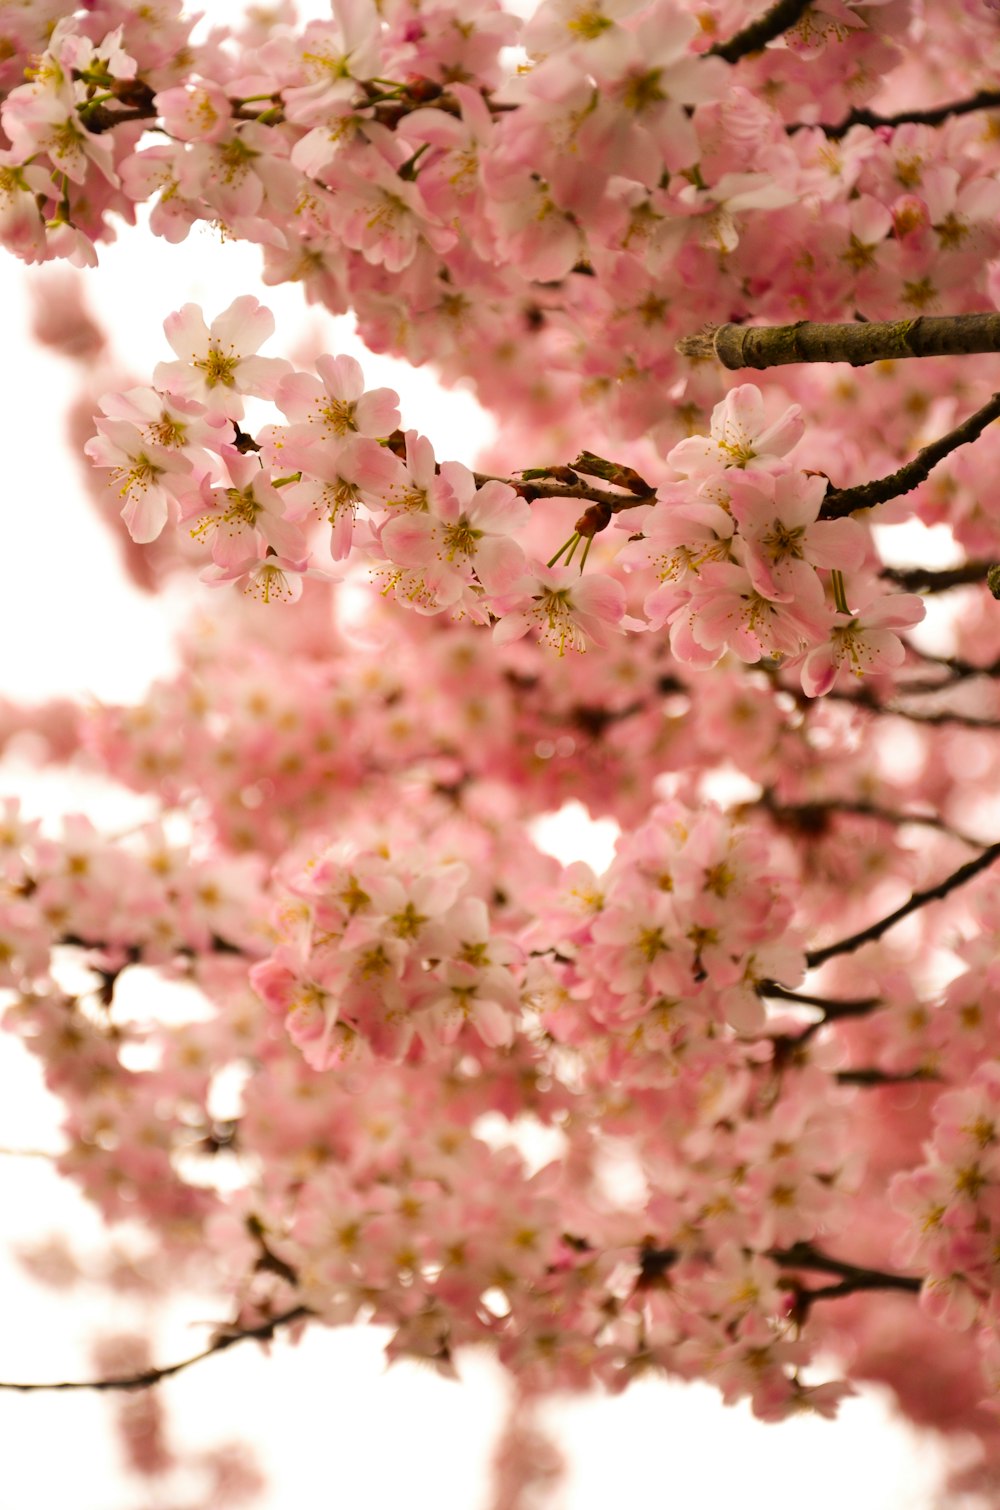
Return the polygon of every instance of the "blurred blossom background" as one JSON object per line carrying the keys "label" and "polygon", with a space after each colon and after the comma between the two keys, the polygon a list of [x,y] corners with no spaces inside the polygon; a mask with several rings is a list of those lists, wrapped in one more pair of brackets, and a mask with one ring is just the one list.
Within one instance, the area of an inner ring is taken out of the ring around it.
{"label": "blurred blossom background", "polygon": [[[442,389],[432,374],[365,351],[348,317],[335,319],[307,308],[297,286],[262,289],[256,248],[222,242],[204,225],[175,247],[149,236],[139,219],[86,275],[0,261],[0,299],[6,314],[0,397],[6,468],[3,503],[6,562],[0,605],[0,738],[6,739],[0,789],[50,826],[64,813],[82,811],[108,831],[124,830],[150,815],[149,803],[96,777],[78,757],[70,769],[36,769],[39,735],[18,731],[11,706],[60,698],[132,701],[173,666],[172,635],[193,613],[212,615],[213,593],[194,580],[152,597],[122,569],[129,542],[112,506],[100,518],[87,492],[81,452],[100,393],[144,380],[166,354],[162,319],[186,301],[200,303],[210,320],[239,293],[253,292],[275,312],[278,330],[266,353],[304,360],[324,350],[357,355],[370,385],[396,388],[405,422],[429,436],[439,454],[471,464],[496,431],[469,391]],[[375,1510],[404,1503],[412,1510],[490,1510],[490,1470],[508,1394],[501,1371],[485,1353],[459,1354],[459,1384],[405,1361],[386,1368],[378,1329],[311,1330],[297,1346],[282,1337],[265,1354],[253,1343],[219,1354],[159,1386],[170,1444],[185,1464],[156,1490],[130,1473],[114,1423],[115,1411],[143,1412],[137,1396],[0,1393],[1,1510],[179,1510],[204,1500],[205,1454],[228,1442],[252,1444],[253,1458],[237,1446],[213,1463],[214,1505],[261,1472],[260,1510]],[[647,1380],[619,1398],[570,1398],[545,1407],[543,1421],[564,1455],[566,1469],[546,1502],[556,1510],[607,1510],[612,1504],[762,1510],[926,1510],[941,1504],[942,1458],[934,1440],[896,1422],[888,1395],[874,1390],[847,1403],[837,1423],[806,1417],[777,1426],[755,1423],[746,1405],[725,1409],[712,1389]],[[0,1377],[6,1380],[81,1379],[122,1368],[113,1351],[95,1355],[95,1337],[146,1333],[152,1362],[166,1364],[200,1350],[218,1318],[208,1296],[151,1304],[134,1281],[142,1231],[108,1230],[44,1156],[59,1149],[59,1103],[45,1091],[38,1068],[13,1036],[0,1034],[0,1269],[4,1298]],[[542,843],[561,859],[608,863],[614,830],[570,806],[541,825]],[[85,1278],[105,1267],[111,1242],[123,1253],[117,1294]],[[61,1286],[68,1250],[82,1261],[84,1279]],[[178,1010],[175,989],[160,986],[164,1011]],[[217,22],[232,16],[231,4],[204,7]]]}

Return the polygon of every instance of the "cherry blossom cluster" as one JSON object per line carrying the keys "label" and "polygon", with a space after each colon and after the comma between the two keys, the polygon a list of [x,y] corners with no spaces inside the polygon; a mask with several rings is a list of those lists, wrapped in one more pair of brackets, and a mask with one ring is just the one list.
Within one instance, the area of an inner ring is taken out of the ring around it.
{"label": "cherry blossom cluster", "polygon": [[[616,440],[651,434],[663,453],[714,392],[714,382],[676,358],[674,341],[704,318],[887,317],[992,303],[990,261],[998,251],[995,145],[974,116],[886,131],[862,123],[833,138],[816,122],[836,124],[896,71],[905,91],[906,44],[923,20],[909,4],[813,6],[774,44],[728,64],[705,49],[756,14],[748,3],[706,8],[663,0],[583,9],[547,0],[519,34],[528,59],[513,74],[503,55],[520,23],[491,3],[425,6],[342,0],[331,19],[296,29],[291,12],[196,45],[178,0],[158,6],[154,17],[120,0],[61,17],[24,83],[8,92],[0,118],[11,147],[3,154],[0,239],[21,257],[94,259],[94,245],[151,198],[153,231],[176,241],[202,220],[264,247],[267,281],[302,280],[309,296],[336,310],[354,306],[369,343],[472,379],[497,412],[599,419]],[[994,14],[968,4],[961,28],[945,27],[935,49],[943,92],[961,90],[972,55],[986,70],[998,47]],[[36,21],[9,42],[29,55],[40,45]]]}
{"label": "cherry blossom cluster", "polygon": [[[359,363],[347,356],[318,359],[318,377],[292,371],[288,363],[255,355],[274,325],[271,315],[249,296],[238,299],[208,327],[193,304],[169,318],[165,329],[179,360],[158,365],[153,387],[109,396],[88,453],[96,464],[108,467],[125,500],[123,514],[134,540],[151,541],[163,530],[172,498],[192,540],[209,544],[213,563],[206,575],[212,582],[243,581],[245,592],[265,603],[298,601],[311,554],[301,522],[317,519],[330,524],[329,551],[335,562],[348,557],[355,545],[396,600],[421,612],[447,611],[483,623],[504,616],[494,636],[502,642],[535,629],[559,650],[602,642],[624,619],[624,593],[618,581],[596,573],[584,579],[529,561],[513,535],[527,523],[531,510],[510,485],[491,480],[478,487],[474,474],[458,463],[437,464],[430,443],[412,431],[400,437],[396,394],[386,389],[365,391]],[[263,429],[260,440],[241,441],[244,396],[272,398],[292,423]],[[356,541],[354,520],[363,505],[371,527]],[[228,426],[236,426],[235,444],[223,438]]]}
{"label": "cherry blossom cluster", "polygon": [[709,807],[696,816],[679,803],[659,807],[619,845],[617,857],[603,878],[581,862],[567,869],[556,908],[541,908],[535,930],[540,941],[566,964],[546,965],[553,977],[540,990],[554,1005],[544,1016],[551,1032],[574,1043],[580,1030],[574,1019],[581,1012],[620,1042],[620,1051],[672,1072],[673,1054],[689,1049],[692,1039],[714,1035],[726,1021],[740,1033],[755,1034],[764,1027],[765,1013],[757,989],[762,980],[779,978],[792,986],[801,980],[805,961],[792,926],[792,912],[779,862],[766,835],[735,827],[727,816]]}
{"label": "cherry blossom cluster", "polygon": [[[322,848],[278,879],[274,952],[249,970],[270,1011],[255,1011],[246,991],[247,956],[263,953],[257,897],[241,895],[241,931],[227,925],[216,898],[208,939],[189,933],[156,949],[118,933],[101,869],[135,902],[146,871],[183,898],[174,876],[183,859],[145,838],[130,863],[75,825],[58,845],[7,812],[10,890],[55,907],[45,870],[71,873],[107,926],[104,943],[81,902],[77,934],[57,940],[78,951],[99,980],[91,1007],[57,989],[19,941],[8,952],[22,997],[9,1022],[46,1063],[48,1081],[68,1105],[60,1165],[111,1218],[142,1214],[181,1256],[224,1251],[249,1321],[292,1296],[332,1324],[368,1313],[393,1328],[390,1356],[424,1356],[449,1371],[455,1346],[489,1339],[520,1378],[536,1387],[580,1386],[597,1377],[620,1389],[645,1359],[689,1377],[714,1377],[730,1400],[750,1396],[760,1415],[777,1417],[803,1405],[832,1409],[842,1386],[816,1391],[798,1375],[813,1347],[798,1338],[793,1289],[780,1282],[780,1248],[835,1229],[852,1174],[845,1158],[846,1099],[829,1083],[774,1108],[766,1037],[757,1049],[724,1031],[722,1009],[743,998],[761,969],[799,971],[764,843],[735,829],[717,812],[697,816],[678,804],[659,810],[600,881],[572,868],[524,942],[492,923],[474,867],[415,847]],[[595,1206],[595,1124],[586,1107],[615,1087],[637,1097],[633,1131],[651,1192],[648,1209],[631,1213]],[[220,1008],[219,1018],[176,1027],[150,1022],[138,1033],[117,1018],[117,980],[137,961],[172,966],[196,959],[198,984]],[[510,1119],[530,1106],[533,1082],[535,1114],[567,1139],[566,1151],[532,1179],[514,1149],[492,1150],[475,1129],[490,1105]],[[234,1138],[268,1163],[267,1180],[250,1179],[225,1201],[184,1162],[196,1149]],[[249,1079],[237,1125],[222,1127],[207,1112],[212,1074],[230,1061],[267,1066]],[[630,925],[654,891],[672,907],[655,911],[659,948]],[[669,1045],[663,1040],[664,986],[689,999]],[[564,1003],[557,1011],[530,961],[563,970]],[[140,1041],[156,1049],[157,1068],[127,1069],[126,1050]],[[269,1026],[276,1009],[298,1050],[290,1058]],[[519,918],[534,884],[526,874],[506,910]],[[593,885],[608,898],[585,937],[578,908],[594,913]],[[432,1091],[426,1066],[442,1053],[451,1069]],[[643,995],[651,996],[649,1042],[636,1038]],[[631,1035],[624,1061],[616,1047],[626,1025]],[[542,933],[559,939],[550,965]],[[722,927],[722,906],[741,921]]]}
{"label": "cherry blossom cluster", "polygon": [[933,1136],[924,1149],[926,1162],[894,1178],[891,1200],[907,1220],[907,1234],[899,1245],[904,1263],[918,1262],[926,1276],[920,1302],[930,1316],[946,1325],[963,1330],[977,1325],[984,1366],[994,1400],[1000,1380],[996,1269],[1000,1227],[1000,1210],[997,1153],[1000,1106],[1000,1064],[987,1058],[980,1063],[965,1086],[940,1096],[935,1104]]}
{"label": "cherry blossom cluster", "polygon": [[[783,460],[804,429],[796,406],[768,426],[761,394],[752,384],[736,388],[714,410],[710,436],[683,440],[668,453],[665,468],[674,479],[637,511],[623,494],[619,524],[631,537],[620,558],[623,569],[653,569],[662,585],[646,595],[643,620],[627,615],[623,584],[607,572],[578,573],[528,556],[519,540],[533,520],[523,489],[498,479],[481,480],[458,462],[437,462],[427,438],[400,430],[396,395],[387,389],[366,390],[360,366],[351,356],[319,357],[316,377],[256,352],[273,329],[273,317],[246,295],[208,325],[194,304],[169,317],[164,327],[177,359],[157,366],[153,387],[108,395],[87,452],[94,464],[107,468],[124,501],[122,513],[134,541],[154,541],[173,511],[193,542],[209,546],[212,562],[203,575],[210,583],[241,582],[245,593],[265,603],[298,601],[306,574],[318,572],[307,529],[311,522],[327,523],[332,561],[363,560],[382,591],[420,614],[445,613],[493,627],[494,643],[503,644],[532,631],[559,652],[606,644],[615,631],[669,628],[671,651],[683,663],[711,667],[730,649],[744,661],[801,662],[803,688],[810,697],[829,692],[842,669],[857,676],[900,666],[905,648],[895,631],[918,622],[925,609],[916,595],[880,592],[867,530],[855,520],[819,518],[827,480]],[[248,437],[241,429],[246,397],[272,399],[289,421]]]}
{"label": "cherry blossom cluster", "polygon": [[802,686],[810,697],[829,692],[842,668],[858,675],[901,665],[906,652],[894,630],[911,626],[924,616],[924,605],[916,595],[883,593],[870,566],[869,536],[864,526],[850,518],[822,520],[819,515],[828,479],[796,468],[781,460],[802,435],[803,422],[796,406],[773,425],[765,427],[762,394],[750,384],[732,390],[713,412],[711,435],[680,442],[667,456],[667,465],[685,480],[662,490],[642,521],[631,515],[617,522],[634,537],[622,556],[624,565],[653,566],[663,584],[645,599],[644,610],[651,631],[669,625],[671,649],[678,660],[698,666],[713,666],[728,649],[750,664],[764,658],[802,660]]}
{"label": "cherry blossom cluster", "polygon": [[282,940],[276,952],[253,967],[249,978],[272,1010],[285,1015],[288,1032],[315,1070],[344,1062],[366,1049],[383,1058],[402,1059],[410,1052],[416,1033],[425,1049],[454,1042],[467,1027],[492,1049],[510,1045],[517,1025],[519,994],[512,966],[519,954],[512,942],[492,932],[487,904],[469,889],[469,867],[418,851],[345,853],[335,846],[308,862],[281,903],[277,923]]}
{"label": "cherry blossom cluster", "polygon": [[520,1028],[523,1004],[538,1008],[549,1032],[568,1043],[583,1043],[596,1032],[621,1039],[621,1052],[633,1054],[637,1076],[656,1076],[692,1038],[715,1036],[726,1022],[742,1033],[759,1033],[766,1018],[757,990],[763,980],[779,977],[793,986],[803,974],[803,956],[789,932],[791,913],[764,834],[743,834],[716,810],[695,817],[680,804],[659,809],[622,849],[605,879],[579,864],[566,873],[555,907],[543,905],[523,941],[495,931],[486,902],[471,889],[469,867],[419,848],[359,850],[336,845],[311,857],[298,875],[287,878],[275,918],[280,944],[270,957],[251,968],[250,980],[316,1070],[351,1061],[361,1054],[402,1061],[473,1036],[492,1049],[509,1047]]}
{"label": "cherry blossom cluster", "polygon": [[[725,47],[762,9],[748,0],[546,0],[524,26],[488,1],[335,0],[330,19],[298,27],[289,5],[199,38],[178,2],[16,7],[0,37],[0,242],[25,260],[86,262],[146,202],[154,233],[178,241],[200,222],[263,247],[266,282],[300,281],[310,301],[354,311],[367,342],[471,383],[502,424],[481,472],[441,459],[349,357],[324,355],[311,373],[260,353],[274,322],[250,296],[213,318],[186,304],[165,325],[172,353],[143,388],[105,377],[89,460],[109,473],[135,580],[152,590],[183,569],[239,587],[194,608],[177,672],[132,707],[0,706],[0,743],[75,756],[143,795],[160,817],[114,842],[74,819],[54,838],[7,806],[0,821],[0,980],[6,1015],[65,1108],[57,1163],[109,1220],[141,1232],[163,1286],[206,1283],[218,1296],[216,1337],[370,1320],[389,1329],[389,1353],[453,1371],[457,1348],[487,1343],[526,1396],[599,1384],[618,1391],[649,1370],[708,1381],[768,1419],[835,1407],[853,1382],[887,1382],[913,1420],[977,1439],[982,1457],[962,1482],[995,1498],[1000,1426],[981,1406],[1000,1374],[996,1295],[999,998],[996,884],[1000,616],[983,580],[999,552],[995,424],[865,521],[942,523],[974,561],[889,568],[862,516],[843,517],[835,496],[893,472],[991,393],[993,357],[776,370],[751,387],[674,348],[702,324],[874,319],[990,309],[1000,298],[995,86],[1000,40],[996,5],[818,0],[764,47]],[[621,829],[611,866],[561,865],[542,851],[538,820],[570,798]],[[153,1473],[170,1454],[155,1407],[122,1415],[130,1460]],[[130,1006],[149,969],[188,988],[191,1016],[179,1022]],[[51,301],[45,341],[96,353],[103,338]],[[503,1473],[511,1484],[546,1457],[515,1410]],[[947,588],[938,653],[905,633]],[[106,1345],[102,1369],[146,1368],[151,1356],[135,1339]],[[329,583],[372,583],[357,634]],[[842,1359],[845,1380],[815,1384],[816,1357]],[[57,1249],[28,1257],[36,1272],[68,1265]]]}
{"label": "cherry blossom cluster", "polygon": [[170,841],[161,826],[153,824],[127,845],[107,839],[84,817],[66,819],[61,839],[47,838],[38,822],[23,819],[16,801],[5,799],[0,827],[0,985],[17,990],[46,981],[50,951],[60,943],[85,949],[92,944],[101,948],[102,968],[114,972],[128,962],[169,963],[179,955],[209,952],[214,945],[235,950],[259,948],[260,870],[253,861],[219,857],[193,862],[188,847]]}
{"label": "cherry blossom cluster", "polygon": [[[541,1099],[542,1114],[558,1118],[565,1150],[532,1176],[514,1147],[491,1149],[464,1124],[462,1101],[473,1089],[459,1069],[438,1105],[420,1107],[419,1070],[396,1065],[352,1083],[355,1116],[317,1098],[300,1106],[287,1141],[290,1179],[295,1145],[324,1151],[323,1163],[285,1195],[276,1183],[254,1202],[250,1226],[262,1233],[285,1278],[323,1319],[352,1321],[364,1307],[395,1332],[388,1352],[425,1358],[450,1373],[456,1347],[489,1341],[525,1388],[583,1387],[596,1378],[616,1390],[653,1365],[686,1377],[710,1377],[730,1400],[750,1397],[759,1416],[775,1419],[802,1407],[831,1411],[845,1390],[842,1383],[813,1388],[797,1372],[812,1358],[812,1343],[798,1335],[794,1286],[783,1281],[779,1244],[835,1226],[852,1182],[844,1166],[846,1106],[759,1116],[735,1142],[724,1134],[725,1115],[751,1111],[760,1084],[733,1063],[727,1093],[696,1104],[697,1073],[658,1098],[661,1127],[657,1137],[653,1105],[632,1120],[648,1126],[647,1174],[652,1192],[641,1210],[618,1209],[602,1189],[591,1134],[571,1095]],[[267,1114],[252,1092],[245,1117],[251,1128]],[[668,1157],[663,1127],[674,1133],[686,1116],[687,1126]],[[247,1262],[254,1242],[244,1235]]]}

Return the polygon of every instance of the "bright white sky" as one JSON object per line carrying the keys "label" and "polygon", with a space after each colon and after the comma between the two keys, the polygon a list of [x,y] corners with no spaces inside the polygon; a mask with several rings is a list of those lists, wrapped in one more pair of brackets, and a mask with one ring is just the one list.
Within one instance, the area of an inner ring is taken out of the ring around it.
{"label": "bright white sky", "polygon": [[[278,1342],[269,1360],[251,1345],[210,1360],[162,1387],[181,1441],[203,1445],[233,1437],[253,1442],[272,1481],[260,1510],[378,1510],[402,1504],[414,1510],[486,1510],[486,1467],[505,1389],[498,1369],[482,1354],[460,1359],[461,1386],[411,1365],[384,1370],[380,1336],[371,1332],[313,1333],[296,1350]],[[7,569],[0,604],[0,695],[31,701],[58,693],[128,700],[171,666],[171,622],[182,606],[151,602],[123,582],[114,547],[79,492],[77,464],[63,443],[64,410],[75,394],[76,372],[29,340],[25,275],[15,263],[0,259],[0,302],[5,310],[4,359],[0,371],[6,474],[3,507]],[[606,1510],[614,1504],[704,1510],[735,1504],[750,1510],[924,1510],[934,1502],[940,1474],[935,1446],[892,1424],[881,1394],[848,1403],[835,1426],[812,1418],[764,1428],[742,1408],[724,1410],[712,1390],[647,1382],[614,1401],[596,1397],[549,1409],[572,1465],[558,1510]],[[114,336],[117,356],[140,380],[165,353],[163,317],[188,299],[203,303],[210,318],[241,292],[255,292],[278,316],[278,335],[266,350],[285,355],[315,326],[297,288],[261,289],[258,253],[198,230],[179,248],[127,230],[85,282],[86,295]],[[103,1400],[86,1394],[23,1397],[0,1393],[0,1435],[4,1444],[0,1510],[152,1510],[169,1500],[141,1499],[120,1472]],[[4,1293],[2,1378],[69,1378],[89,1375],[85,1340],[98,1327],[127,1327],[139,1318],[129,1302],[76,1292],[64,1298],[32,1284],[0,1253]],[[468,393],[441,391],[431,376],[361,352],[345,321],[325,322],[327,349],[356,351],[372,381],[400,391],[405,424],[423,429],[443,454],[471,462],[493,429]],[[82,1200],[40,1161],[0,1157],[0,1208],[7,1242],[60,1229],[85,1246],[100,1244],[100,1226]],[[0,1035],[0,1147],[54,1146],[55,1108],[18,1044]],[[48,816],[80,805],[116,825],[136,810],[83,782],[32,778],[22,762],[0,766],[0,796],[20,792],[33,809]],[[206,1306],[193,1300],[154,1322],[157,1360],[171,1361],[203,1346]],[[550,842],[565,859],[588,848],[578,814],[553,825]],[[606,851],[610,836],[601,830],[596,847]],[[183,1485],[169,1505],[184,1504]]]}

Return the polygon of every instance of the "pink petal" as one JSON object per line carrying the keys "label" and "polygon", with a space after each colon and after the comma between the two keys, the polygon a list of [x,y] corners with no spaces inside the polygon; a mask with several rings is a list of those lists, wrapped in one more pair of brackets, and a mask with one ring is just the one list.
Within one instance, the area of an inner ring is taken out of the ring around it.
{"label": "pink petal", "polygon": [[159,488],[149,487],[143,493],[131,496],[120,514],[134,542],[141,544],[148,543],[156,539],[163,530],[168,514],[167,496]]}
{"label": "pink petal", "polygon": [[212,340],[218,343],[224,350],[228,348],[242,356],[254,353],[274,331],[275,323],[272,313],[252,296],[246,295],[238,298],[221,314],[213,321],[210,332]]}
{"label": "pink petal", "polygon": [[426,514],[408,513],[391,518],[383,527],[380,533],[382,547],[388,557],[399,565],[418,567],[427,565],[434,558],[437,544],[437,523]]}
{"label": "pink petal", "polygon": [[316,360],[316,367],[330,395],[341,402],[353,403],[360,399],[364,391],[364,380],[363,371],[357,360],[347,354],[335,357],[323,354]]}
{"label": "pink petal", "polygon": [[525,567],[525,558],[523,550],[517,542],[505,536],[494,536],[480,542],[475,557],[476,572],[484,588],[490,593],[501,593],[509,590],[522,574]]}
{"label": "pink petal", "polygon": [[178,358],[186,362],[198,359],[207,353],[209,342],[209,333],[200,309],[197,305],[190,303],[184,305],[181,310],[170,314],[164,322],[164,332],[168,341]]}

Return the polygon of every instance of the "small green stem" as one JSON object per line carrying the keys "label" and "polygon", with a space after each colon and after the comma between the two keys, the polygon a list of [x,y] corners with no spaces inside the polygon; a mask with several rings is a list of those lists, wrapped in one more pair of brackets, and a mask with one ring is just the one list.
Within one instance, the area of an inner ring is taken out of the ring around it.
{"label": "small green stem", "polygon": [[562,556],[569,550],[571,555],[566,561],[567,566],[574,550],[580,538],[578,534],[574,532],[563,544],[551,559],[547,563],[547,568],[553,568],[559,561]]}
{"label": "small green stem", "polygon": [[416,177],[416,166],[423,154],[429,150],[430,143],[423,143],[400,167],[397,171],[397,176],[406,181],[413,181]]}
{"label": "small green stem", "polygon": [[847,603],[845,585],[842,571],[834,568],[831,572],[831,582],[835,604],[839,612],[849,617],[854,617]]}

